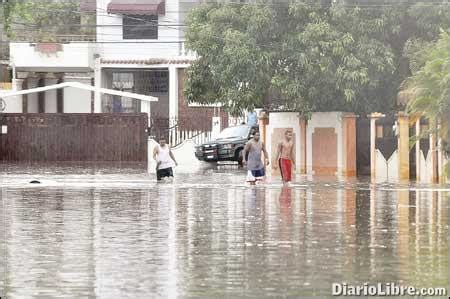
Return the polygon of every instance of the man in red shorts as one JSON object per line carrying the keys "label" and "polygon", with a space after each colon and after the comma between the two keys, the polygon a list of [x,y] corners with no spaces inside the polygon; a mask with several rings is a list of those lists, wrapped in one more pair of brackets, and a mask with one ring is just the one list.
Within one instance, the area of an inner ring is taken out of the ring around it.
{"label": "man in red shorts", "polygon": [[291,130],[287,130],[285,133],[285,137],[283,141],[279,143],[277,150],[277,155],[276,155],[278,162],[278,167],[280,168],[283,184],[288,184],[292,179],[292,168],[295,167],[294,148],[294,143],[292,139],[293,135]]}

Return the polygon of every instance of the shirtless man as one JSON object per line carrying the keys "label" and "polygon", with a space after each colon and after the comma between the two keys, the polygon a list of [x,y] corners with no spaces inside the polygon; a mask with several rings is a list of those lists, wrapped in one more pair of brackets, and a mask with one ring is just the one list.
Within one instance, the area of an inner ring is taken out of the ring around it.
{"label": "shirtless man", "polygon": [[[269,165],[268,153],[267,152],[264,144],[260,140],[260,132],[255,132],[252,139],[248,141],[243,151],[243,164],[247,166],[248,172],[247,177],[247,181],[252,185],[256,185],[256,182],[264,179],[265,175],[265,165]],[[261,154],[264,153],[265,162],[263,164]]]}
{"label": "shirtless man", "polygon": [[294,150],[294,143],[292,139],[293,135],[292,131],[288,130],[285,133],[285,139],[279,143],[277,150],[277,154],[276,156],[278,161],[278,165],[274,166],[277,168],[277,166],[280,168],[283,184],[288,184],[292,179],[292,167],[295,167]]}

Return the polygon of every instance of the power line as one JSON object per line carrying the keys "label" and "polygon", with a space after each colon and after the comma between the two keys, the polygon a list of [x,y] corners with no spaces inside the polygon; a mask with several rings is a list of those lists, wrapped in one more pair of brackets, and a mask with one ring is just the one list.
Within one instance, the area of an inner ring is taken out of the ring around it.
{"label": "power line", "polygon": [[[154,26],[163,27],[170,26],[181,27],[185,27],[188,25],[182,24],[161,23],[155,24],[157,23],[151,24],[138,24],[134,25],[116,24],[47,24],[44,26],[53,27],[74,27],[85,28],[106,27],[143,27]],[[29,27],[44,27],[39,24],[27,23],[15,22],[11,22],[11,24],[21,25]]]}
{"label": "power line", "polygon": [[[172,41],[168,40],[168,41],[157,40],[153,41],[145,40],[142,41],[135,40],[131,41],[80,41],[78,42],[76,41],[72,43],[82,43],[103,44],[170,44],[183,43],[186,41],[182,40]],[[10,43],[25,44],[29,44],[50,43],[59,43],[57,42],[51,42],[53,41],[45,42],[38,42],[20,41],[16,41],[12,42],[10,41],[0,40],[0,43],[4,43],[8,44]]]}
{"label": "power line", "polygon": [[[151,43],[183,43],[183,40],[177,41],[132,41],[129,42],[125,41],[96,41],[92,43],[102,43],[109,44],[107,43],[126,44]],[[257,3],[248,3],[234,2],[230,1],[229,4],[250,5],[255,5],[262,6],[267,5],[278,6],[282,5],[285,6],[288,4],[272,3],[267,3],[263,4]],[[136,17],[132,17],[128,15],[122,15],[122,18],[128,18],[136,20],[141,21],[145,24],[155,25],[155,22]],[[351,5],[339,3],[340,4],[332,4],[338,7],[361,7],[361,4],[355,4]],[[398,6],[399,2],[394,5],[388,4],[370,5],[366,6],[377,7],[382,6],[387,7]],[[442,6],[442,4],[450,4],[446,2],[431,2],[426,4],[429,5]],[[183,29],[171,27],[173,25],[164,25],[164,27],[170,28],[176,30],[186,33]],[[104,25],[92,25],[97,27],[120,26],[124,26],[119,24],[110,25],[110,24]],[[97,16],[101,16],[112,17],[117,18],[117,16],[108,14],[103,15],[96,11]],[[96,36],[101,35],[112,35],[121,36],[121,34],[109,34],[96,32]],[[317,4],[303,3],[307,5],[315,7],[318,6],[323,6],[323,4]],[[58,10],[61,11],[77,13],[84,13],[80,11],[67,10]],[[212,36],[212,38],[216,39],[225,40],[224,37]],[[419,3],[410,3],[408,2],[403,5],[413,6]],[[257,45],[261,47],[265,47],[274,48],[267,45]],[[97,8],[97,10],[102,10],[106,12],[107,11],[101,8]],[[8,41],[0,41],[4,43]],[[179,27],[185,27],[184,25]],[[79,35],[82,36],[87,36],[85,35]],[[192,11],[190,10],[185,12]]]}

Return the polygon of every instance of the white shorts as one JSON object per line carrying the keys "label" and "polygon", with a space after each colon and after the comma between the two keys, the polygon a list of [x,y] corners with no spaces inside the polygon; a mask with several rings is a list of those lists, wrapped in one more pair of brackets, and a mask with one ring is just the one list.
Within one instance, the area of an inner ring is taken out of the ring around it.
{"label": "white shorts", "polygon": [[253,182],[263,180],[265,176],[265,171],[263,167],[262,169],[258,170],[248,170],[247,175],[247,182]]}

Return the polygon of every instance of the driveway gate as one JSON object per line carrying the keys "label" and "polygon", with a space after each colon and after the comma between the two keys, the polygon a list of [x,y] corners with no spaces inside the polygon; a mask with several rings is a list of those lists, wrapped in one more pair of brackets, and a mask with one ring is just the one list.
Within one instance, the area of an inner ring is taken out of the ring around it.
{"label": "driveway gate", "polygon": [[147,129],[147,115],[143,113],[137,114],[67,114],[0,114],[0,161],[119,161],[142,162],[147,161],[148,134]]}

